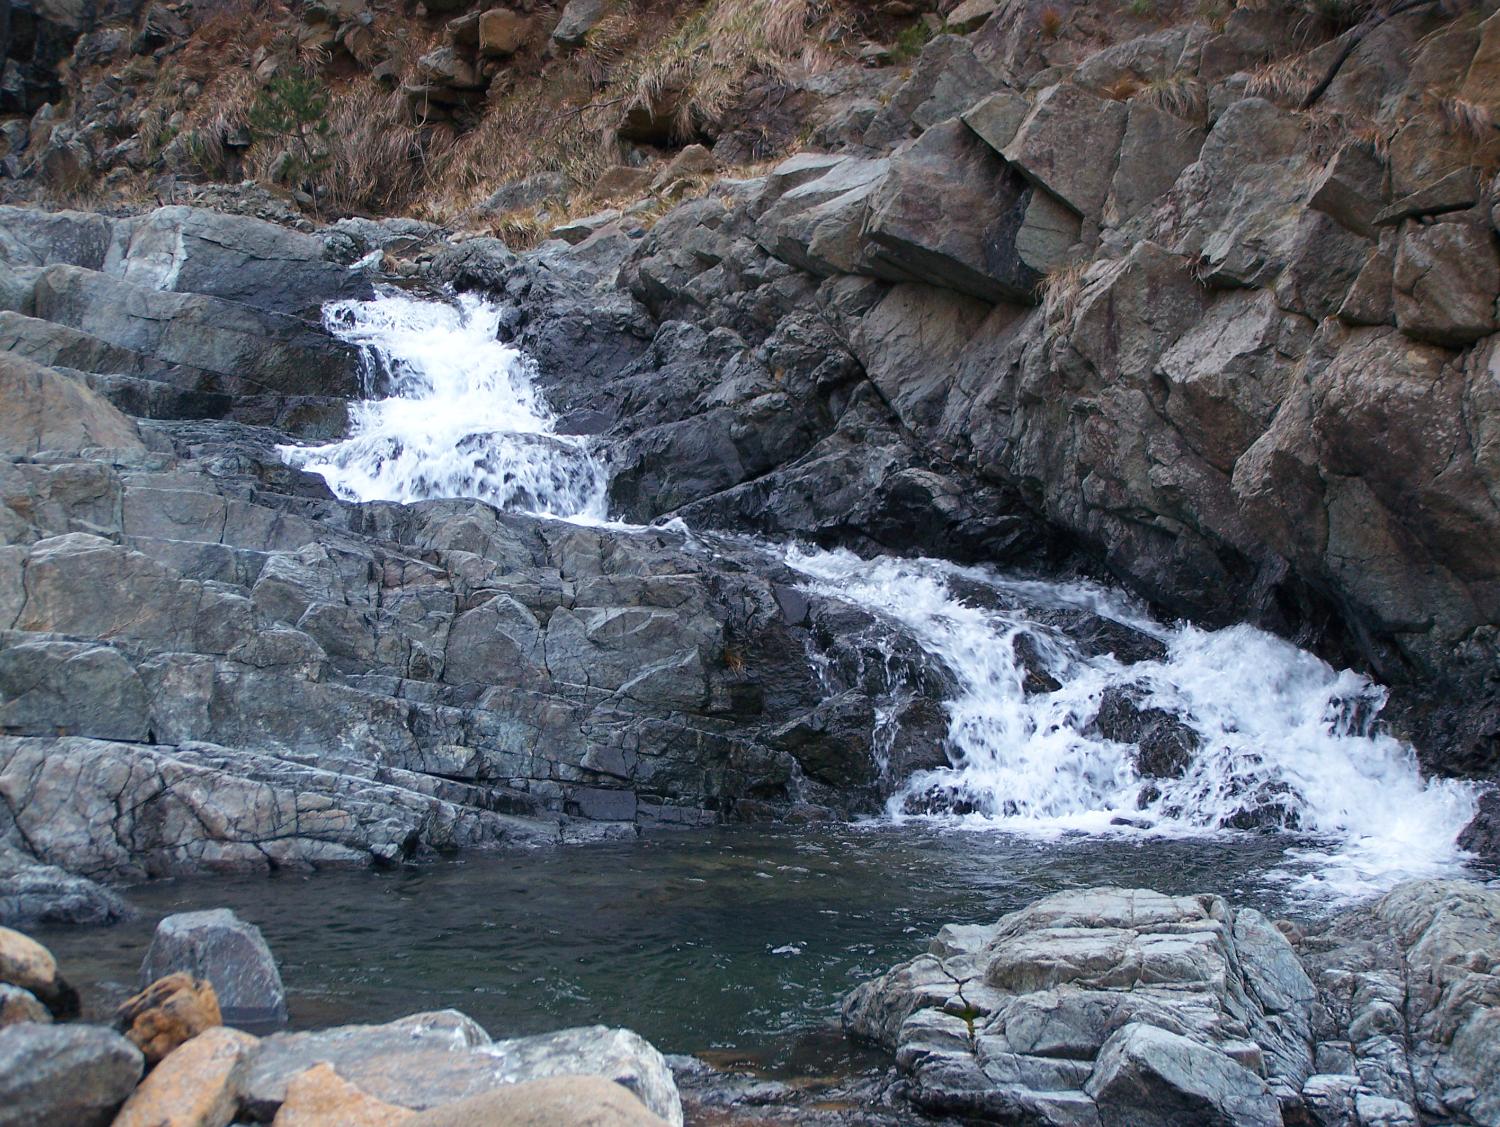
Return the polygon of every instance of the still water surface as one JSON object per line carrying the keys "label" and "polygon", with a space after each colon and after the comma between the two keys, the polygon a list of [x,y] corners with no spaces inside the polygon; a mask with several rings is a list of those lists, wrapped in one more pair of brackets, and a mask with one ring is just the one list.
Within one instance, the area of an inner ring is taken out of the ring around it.
{"label": "still water surface", "polygon": [[1309,905],[1287,901],[1284,883],[1262,876],[1286,865],[1284,838],[1244,834],[1178,840],[1080,835],[1051,841],[1009,835],[886,825],[774,832],[736,828],[645,837],[638,841],[372,871],[162,881],[128,891],[138,920],[106,930],[60,929],[41,932],[72,980],[102,1000],[128,992],[157,919],[172,912],[227,905],[262,929],[281,966],[296,1027],[388,1019],[418,1010],[457,1007],[500,1037],[597,1022],[634,1028],[667,1052],[739,1053],[774,1071],[798,1045],[836,1023],[840,997],[859,981],[919,952],[943,922],[987,922],[1054,890],[1103,884],[1147,886],[1170,892],[1214,891],[1276,914],[1307,916]]}

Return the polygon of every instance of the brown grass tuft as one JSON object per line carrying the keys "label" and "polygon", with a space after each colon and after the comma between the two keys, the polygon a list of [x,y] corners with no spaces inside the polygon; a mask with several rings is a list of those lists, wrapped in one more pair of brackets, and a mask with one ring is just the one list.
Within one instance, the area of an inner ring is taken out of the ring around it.
{"label": "brown grass tuft", "polygon": [[1092,263],[1085,261],[1076,261],[1055,267],[1047,273],[1037,287],[1038,296],[1044,308],[1047,324],[1052,325],[1071,324],[1086,286],[1086,274]]}
{"label": "brown grass tuft", "polygon": [[1061,30],[1063,23],[1063,13],[1057,8],[1050,5],[1042,9],[1039,19],[1040,29],[1043,35],[1049,39],[1057,37]]}

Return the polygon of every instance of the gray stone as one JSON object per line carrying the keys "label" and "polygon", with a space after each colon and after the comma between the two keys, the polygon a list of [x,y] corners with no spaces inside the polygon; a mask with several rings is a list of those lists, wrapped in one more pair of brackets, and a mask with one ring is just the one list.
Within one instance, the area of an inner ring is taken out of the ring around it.
{"label": "gray stone", "polygon": [[873,244],[874,272],[898,280],[918,280],[989,301],[1032,300],[1040,275],[1015,254],[1015,233],[1021,228],[1030,198],[1029,190],[1011,168],[961,122],[953,121],[930,128],[908,149],[892,159],[888,174],[871,197],[865,234]]}
{"label": "gray stone", "polygon": [[1100,217],[1112,180],[1126,126],[1127,111],[1119,102],[1097,96],[1066,82],[1043,90],[1001,154],[1028,178],[1057,197],[1082,216]]}
{"label": "gray stone", "polygon": [[140,971],[140,988],[179,970],[208,981],[214,987],[225,1024],[260,1033],[284,1024],[287,1018],[285,993],[275,961],[259,930],[225,908],[170,915],[158,924]]}
{"label": "gray stone", "polygon": [[607,10],[606,0],[568,0],[562,11],[559,21],[551,33],[552,39],[565,46],[577,46],[583,43],[588,33],[596,26]]}
{"label": "gray stone", "polygon": [[140,1051],[126,1039],[109,1030],[95,1026],[22,1023],[0,1029],[0,1124],[4,1127],[101,1127],[108,1124],[142,1075],[144,1062]]}
{"label": "gray stone", "polygon": [[1169,113],[1140,98],[1128,102],[1128,114],[1119,153],[1103,214],[1106,223],[1119,224],[1152,207],[1169,191],[1182,171],[1198,159],[1206,134],[1200,125]]}
{"label": "gray stone", "polygon": [[1015,137],[1017,131],[1031,109],[1031,102],[1023,95],[1008,89],[1002,89],[978,102],[962,114],[963,122],[998,153],[1002,153]]}
{"label": "gray stone", "polygon": [[1427,186],[1403,196],[1374,216],[1372,223],[1379,226],[1394,225],[1410,218],[1440,215],[1472,208],[1479,200],[1478,187],[1474,172],[1470,169],[1460,169],[1449,173]]}
{"label": "gray stone", "polygon": [[1218,1127],[1278,1127],[1283,1122],[1277,1100],[1261,1078],[1200,1042],[1147,1024],[1126,1024],[1105,1043],[1085,1089],[1099,1107],[1103,1127],[1186,1127],[1190,1124]]}
{"label": "gray stone", "polygon": [[1396,323],[1408,336],[1452,347],[1462,347],[1496,330],[1496,294],[1500,292],[1500,258],[1493,233],[1485,227],[1463,223],[1439,223],[1428,226],[1409,225],[1404,229],[1396,253],[1393,282],[1394,286]]}

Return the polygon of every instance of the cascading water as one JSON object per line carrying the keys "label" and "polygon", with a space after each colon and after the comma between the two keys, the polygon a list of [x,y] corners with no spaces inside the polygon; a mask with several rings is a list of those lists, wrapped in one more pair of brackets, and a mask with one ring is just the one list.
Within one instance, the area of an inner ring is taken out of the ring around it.
{"label": "cascading water", "polygon": [[[1462,862],[1454,840],[1475,807],[1472,788],[1452,781],[1423,782],[1411,749],[1370,727],[1385,697],[1379,688],[1249,626],[1212,632],[1157,624],[1116,595],[1084,585],[1022,581],[934,560],[862,559],[851,553],[766,547],[804,575],[810,589],[860,605],[912,637],[950,671],[958,690],[948,705],[951,768],[914,775],[891,801],[890,816],[903,818],[914,805],[946,807],[959,826],[1050,833],[1072,830],[1192,835],[1257,823],[1307,834],[1292,851],[1322,891],[1357,895],[1405,876],[1453,872]],[[555,419],[535,387],[529,359],[495,339],[503,310],[471,296],[441,303],[390,291],[373,300],[332,303],[324,310],[328,331],[360,348],[368,398],[354,407],[350,438],[324,446],[282,448],[287,461],[323,476],[338,496],[354,501],[471,497],[505,508],[594,524],[606,521],[607,475],[585,439],[555,434]],[[1197,745],[1167,777],[1144,778],[1135,745],[1099,734],[1099,713],[1110,693],[1172,715],[1194,734]],[[1089,654],[1036,613],[1047,608],[1095,613],[1163,642],[1165,655],[1125,665],[1109,653]],[[1016,647],[1024,637],[1031,666],[1046,674],[1040,691]]]}
{"label": "cascading water", "polygon": [[477,498],[501,508],[567,518],[604,519],[608,477],[583,438],[556,434],[555,418],[533,384],[533,364],[522,353],[496,339],[502,308],[467,294],[447,303],[417,299],[392,290],[372,300],[329,303],[322,318],[329,333],[358,347],[366,399],[351,409],[351,435],[344,440],[316,447],[281,447],[287,462],[323,476],[336,495],[350,501],[413,501],[458,497]]}
{"label": "cascading water", "polygon": [[[899,818],[914,804],[959,810],[961,824],[1036,832],[1124,830],[1185,834],[1258,825],[1295,830],[1321,842],[1293,854],[1317,866],[1310,881],[1333,892],[1359,893],[1403,877],[1452,873],[1462,861],[1454,839],[1475,810],[1472,787],[1450,780],[1423,782],[1411,748],[1372,729],[1385,692],[1352,671],[1338,672],[1311,654],[1248,625],[1213,631],[1159,625],[1115,595],[1086,585],[1010,580],[991,572],[932,560],[863,559],[847,553],[791,550],[787,561],[807,576],[811,590],[848,599],[898,624],[951,671],[959,688],[948,706],[950,769],[917,773],[891,800],[890,814]],[[1198,746],[1172,778],[1144,778],[1137,765],[1137,747],[1099,735],[1094,723],[1110,691],[1175,717],[1196,735]],[[1165,657],[1123,665],[1113,654],[1087,655],[1069,637],[1036,616],[1047,608],[1085,610],[1165,642]],[[1025,636],[1029,655],[1057,688],[1027,691],[1028,671],[1015,642]],[[991,596],[981,602],[955,593],[955,585],[979,589]]]}

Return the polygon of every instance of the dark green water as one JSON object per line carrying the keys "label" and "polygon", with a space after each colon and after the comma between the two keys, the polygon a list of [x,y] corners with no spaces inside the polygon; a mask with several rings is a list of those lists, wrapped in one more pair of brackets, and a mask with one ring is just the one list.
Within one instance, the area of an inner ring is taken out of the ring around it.
{"label": "dark green water", "polygon": [[837,1020],[839,1000],[857,982],[919,952],[943,922],[986,922],[1057,889],[1105,884],[1148,886],[1171,892],[1212,891],[1281,914],[1299,914],[1261,874],[1284,862],[1285,840],[1250,835],[1188,841],[1080,837],[1044,842],[1009,835],[886,827],[788,831],[726,830],[654,836],[633,843],[464,860],[390,871],[164,881],[128,891],[140,919],[109,930],[48,929],[37,935],[53,949],[71,980],[102,1001],[128,992],[157,919],[171,912],[226,905],[260,927],[281,964],[295,1026],[385,1020],[418,1010],[457,1007],[498,1037],[594,1022],[630,1026],[668,1052],[727,1052],[775,1069]]}

